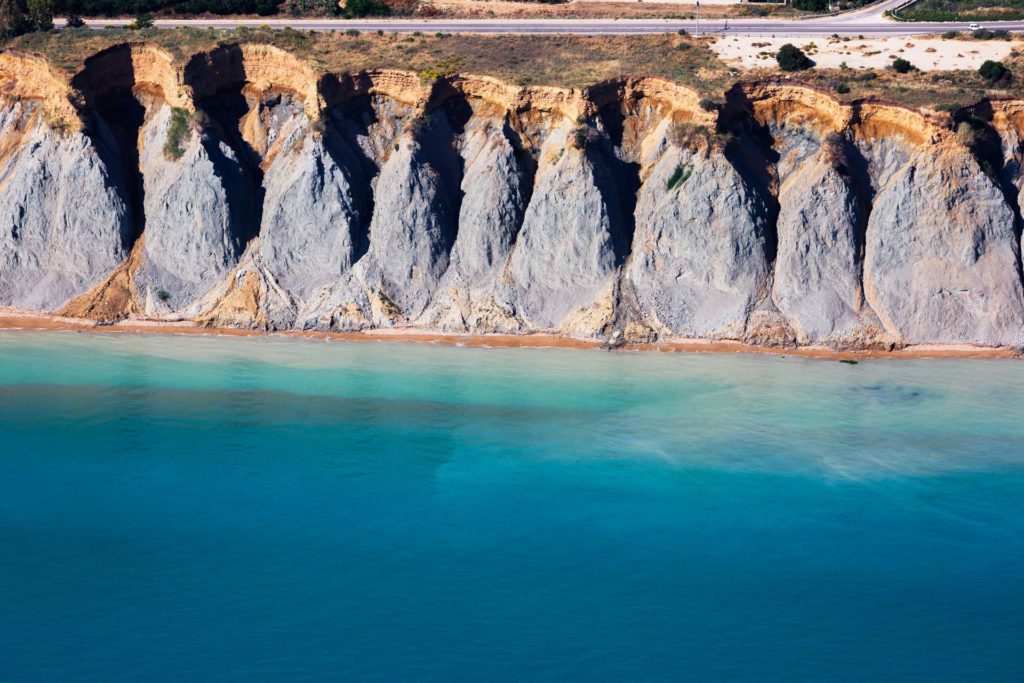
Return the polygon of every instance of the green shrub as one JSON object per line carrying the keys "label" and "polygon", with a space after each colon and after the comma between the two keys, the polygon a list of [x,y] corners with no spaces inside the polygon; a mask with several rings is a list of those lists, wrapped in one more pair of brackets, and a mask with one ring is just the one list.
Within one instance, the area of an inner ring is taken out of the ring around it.
{"label": "green shrub", "polygon": [[684,166],[680,164],[676,166],[667,183],[666,190],[671,191],[675,189],[687,181],[692,173],[692,166],[688,164]]}
{"label": "green shrub", "polygon": [[823,12],[827,10],[829,6],[829,0],[792,0],[792,6],[797,10],[809,12]]}
{"label": "green shrub", "polygon": [[53,5],[53,12],[59,16],[73,14],[89,17],[113,17],[146,13],[171,13],[181,15],[208,14],[225,15],[257,15],[264,16],[278,14],[282,3],[278,0],[54,0]]}
{"label": "green shrub", "polygon": [[597,140],[599,136],[598,132],[584,122],[580,124],[573,130],[572,141],[574,147],[581,150],[586,149],[589,145]]}
{"label": "green shrub", "polygon": [[986,60],[978,70],[979,75],[991,84],[999,82],[1010,75],[1010,71],[1006,66],[999,62],[991,60]]}
{"label": "green shrub", "polygon": [[1005,29],[997,29],[992,32],[993,39],[1004,40],[1010,40],[1011,36],[1009,31]]}
{"label": "green shrub", "polygon": [[842,83],[837,84],[835,89],[837,93],[841,94],[845,94],[849,93],[851,89],[848,84],[840,82]]}
{"label": "green shrub", "polygon": [[153,28],[154,24],[153,14],[146,12],[136,15],[134,22],[127,27],[134,30]]}
{"label": "green shrub", "polygon": [[896,73],[905,74],[915,69],[911,63],[907,60],[902,58],[898,58],[892,61],[891,67]]}
{"label": "green shrub", "polygon": [[994,33],[986,29],[978,29],[971,34],[974,39],[979,40],[989,40],[994,37]]}
{"label": "green shrub", "polygon": [[[279,10],[291,16],[312,16],[335,15],[340,14],[341,10],[336,0],[286,0],[280,5]],[[219,0],[228,4],[237,0]]]}
{"label": "green shrub", "polygon": [[776,58],[780,68],[785,71],[795,71],[807,69],[814,65],[813,63],[801,49],[791,44],[787,43],[782,46],[777,53]]}
{"label": "green shrub", "polygon": [[718,108],[718,104],[712,100],[708,98],[702,98],[699,102],[699,106],[703,111],[710,112],[716,111]]}
{"label": "green shrub", "polygon": [[372,15],[381,16],[389,15],[391,13],[390,6],[382,0],[347,0],[345,10],[348,15],[354,17],[363,17]]}
{"label": "green shrub", "polygon": [[424,69],[419,72],[419,76],[422,81],[426,83],[434,82],[435,81],[451,74],[451,70],[442,65],[438,67],[429,67]]}
{"label": "green shrub", "polygon": [[85,26],[84,20],[78,15],[73,13],[67,15],[65,22],[65,26],[68,28],[81,28]]}
{"label": "green shrub", "polygon": [[966,146],[973,149],[979,147],[986,137],[987,131],[984,123],[973,118],[969,118],[959,123],[957,127],[956,134],[959,141]]}
{"label": "green shrub", "polygon": [[951,30],[943,33],[941,36],[944,39],[954,39],[958,38],[961,34],[957,31]]}
{"label": "green shrub", "polygon": [[176,160],[181,158],[184,153],[182,146],[182,142],[185,135],[189,131],[190,117],[188,111],[182,108],[176,107],[171,109],[171,116],[167,132],[167,136],[163,150],[164,155],[170,159]]}
{"label": "green shrub", "polygon": [[54,29],[53,18],[54,14],[53,9],[53,0],[25,0],[22,4],[26,10],[28,19],[35,30],[42,31],[48,31]]}

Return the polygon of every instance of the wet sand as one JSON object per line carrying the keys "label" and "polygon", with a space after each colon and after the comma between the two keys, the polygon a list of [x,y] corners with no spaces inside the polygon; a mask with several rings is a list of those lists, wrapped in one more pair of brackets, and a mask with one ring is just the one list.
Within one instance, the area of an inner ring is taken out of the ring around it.
{"label": "wet sand", "polygon": [[128,320],[112,324],[98,324],[94,321],[0,307],[0,330],[69,330],[100,333],[129,333],[240,336],[273,336],[346,341],[386,341],[427,343],[480,348],[554,348],[707,353],[750,353],[783,356],[797,356],[830,360],[942,358],[1022,358],[1014,349],[976,346],[964,344],[934,344],[910,346],[899,350],[873,350],[839,351],[821,346],[810,346],[787,348],[761,347],[740,342],[679,339],[649,343],[628,343],[612,347],[602,340],[573,338],[551,334],[535,333],[519,335],[497,334],[464,334],[408,329],[379,329],[356,332],[288,331],[266,331],[249,329],[199,327],[188,321]]}

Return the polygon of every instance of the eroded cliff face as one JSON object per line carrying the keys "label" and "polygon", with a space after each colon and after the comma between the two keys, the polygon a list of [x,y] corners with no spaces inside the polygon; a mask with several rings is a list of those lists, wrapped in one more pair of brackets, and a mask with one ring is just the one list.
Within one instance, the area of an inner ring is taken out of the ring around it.
{"label": "eroded cliff face", "polygon": [[91,136],[80,129],[57,133],[47,122],[42,104],[37,100],[0,98],[0,223],[0,303],[30,309],[52,309],[87,288],[116,267],[127,256],[132,240],[132,211],[120,194],[117,170],[105,162],[101,148],[111,144],[101,129]]}
{"label": "eroded cliff face", "polygon": [[656,79],[624,79],[581,90],[517,87],[488,78],[455,75],[430,83],[403,71],[326,74],[273,47],[225,45],[181,63],[152,46],[126,43],[93,56],[68,80],[33,55],[0,53],[0,304],[104,320],[132,317],[186,320],[215,326],[348,330],[395,325],[470,333],[539,331],[616,340],[689,338],[739,340],[761,344],[875,348],[934,342],[1024,346],[1024,309],[1020,257],[1024,105],[1014,102],[989,103],[970,118],[983,131],[967,142],[950,118],[867,101],[845,106],[812,89],[774,82],[736,86],[718,111],[705,111],[694,91]]}

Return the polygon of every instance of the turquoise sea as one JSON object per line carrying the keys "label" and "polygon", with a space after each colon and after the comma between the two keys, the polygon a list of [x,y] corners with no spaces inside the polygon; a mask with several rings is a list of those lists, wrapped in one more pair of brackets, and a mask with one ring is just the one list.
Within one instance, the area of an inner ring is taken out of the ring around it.
{"label": "turquoise sea", "polygon": [[420,344],[57,332],[0,334],[0,681],[890,681],[1021,682],[1024,673],[1024,361],[872,361],[851,365],[822,360],[724,355],[451,348]]}

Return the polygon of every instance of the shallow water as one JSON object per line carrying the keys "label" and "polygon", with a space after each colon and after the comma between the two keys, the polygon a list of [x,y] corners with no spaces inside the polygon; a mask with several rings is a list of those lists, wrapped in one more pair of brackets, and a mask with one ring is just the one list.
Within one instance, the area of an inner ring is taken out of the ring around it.
{"label": "shallow water", "polygon": [[850,364],[794,358],[522,349],[465,349],[385,342],[338,343],[283,339],[4,332],[0,334],[0,681],[369,681],[1024,681],[1024,363],[1004,360],[883,360]]}

